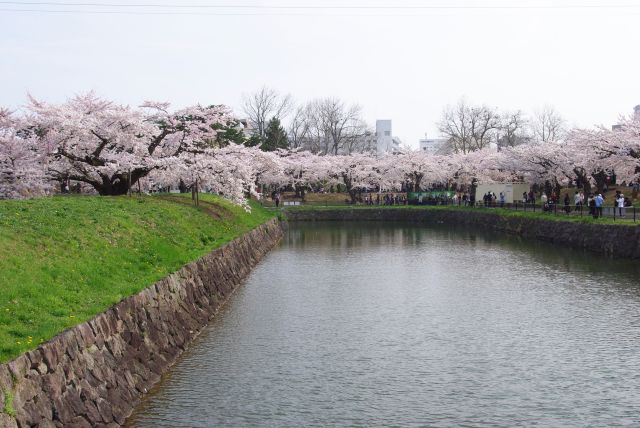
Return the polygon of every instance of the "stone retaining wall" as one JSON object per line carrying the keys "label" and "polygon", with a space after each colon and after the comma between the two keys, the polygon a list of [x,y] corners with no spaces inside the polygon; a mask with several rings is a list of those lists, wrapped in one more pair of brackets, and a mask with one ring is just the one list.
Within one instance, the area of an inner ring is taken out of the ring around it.
{"label": "stone retaining wall", "polygon": [[139,293],[124,300],[92,319],[60,334],[38,348],[0,366],[0,404],[4,409],[0,415],[0,427],[63,427],[118,426],[123,424],[141,398],[171,365],[257,263],[284,236],[280,222],[274,219],[190,264]]}
{"label": "stone retaining wall", "polygon": [[504,216],[488,210],[477,209],[445,210],[447,209],[368,208],[364,209],[341,209],[293,210],[285,211],[289,221],[400,221],[439,224],[462,225],[513,234],[528,238],[537,239],[565,246],[592,251],[610,256],[636,259],[640,258],[640,227],[628,225],[619,225],[584,223],[545,219],[543,214],[535,218],[515,216]]}

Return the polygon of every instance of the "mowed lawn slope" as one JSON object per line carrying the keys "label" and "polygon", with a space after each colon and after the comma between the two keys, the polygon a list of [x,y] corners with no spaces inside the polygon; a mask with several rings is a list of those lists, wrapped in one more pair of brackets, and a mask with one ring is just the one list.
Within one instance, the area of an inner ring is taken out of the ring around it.
{"label": "mowed lawn slope", "polygon": [[202,194],[200,208],[193,206],[189,198],[175,195],[137,197],[59,197],[20,201],[0,201],[0,362],[4,362],[39,345],[67,328],[87,320],[128,296],[136,293],[186,264],[265,222],[274,216],[254,204],[251,213],[220,198]]}

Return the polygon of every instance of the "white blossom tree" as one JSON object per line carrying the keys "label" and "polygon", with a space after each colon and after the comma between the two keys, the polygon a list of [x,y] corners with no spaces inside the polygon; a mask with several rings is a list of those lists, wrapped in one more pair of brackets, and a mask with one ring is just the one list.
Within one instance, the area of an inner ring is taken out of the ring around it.
{"label": "white blossom tree", "polygon": [[443,168],[443,157],[426,153],[421,151],[408,151],[403,153],[385,156],[382,161],[384,175],[395,176],[396,183],[405,184],[410,191],[419,191],[424,190],[424,186],[434,183],[446,182],[449,178]]}
{"label": "white blossom tree", "polygon": [[323,167],[328,169],[323,173],[336,184],[343,184],[350,198],[351,203],[356,203],[358,193],[379,186],[383,178],[380,174],[375,157],[365,154],[354,154],[350,155],[341,155],[326,157]]}
{"label": "white blossom tree", "polygon": [[47,182],[46,167],[47,159],[45,150],[40,150],[33,132],[25,127],[24,122],[14,116],[9,110],[0,108],[0,198],[20,198],[46,195],[51,189],[51,183]]}
{"label": "white blossom tree", "polygon": [[205,146],[215,146],[219,128],[227,126],[232,120],[228,109],[218,106],[207,107],[195,106],[173,113],[169,112],[167,103],[145,103],[142,111],[99,98],[93,93],[76,96],[65,103],[57,105],[45,103],[31,97],[29,108],[31,114],[29,124],[40,138],[40,144],[52,148],[49,164],[49,173],[57,180],[72,180],[90,184],[99,194],[106,195],[124,194],[141,178],[158,168],[168,170],[185,158],[183,154],[194,152]]}

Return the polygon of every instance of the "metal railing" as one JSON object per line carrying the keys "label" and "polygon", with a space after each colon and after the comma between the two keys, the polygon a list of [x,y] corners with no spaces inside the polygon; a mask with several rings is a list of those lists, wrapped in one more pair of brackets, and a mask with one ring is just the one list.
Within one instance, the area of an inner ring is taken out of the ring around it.
{"label": "metal railing", "polygon": [[[433,206],[444,206],[474,209],[494,209],[499,208],[545,215],[558,215],[574,217],[580,217],[607,218],[615,220],[626,220],[635,222],[639,219],[640,211],[634,206],[621,208],[610,206],[602,206],[600,209],[583,205],[569,205],[549,203],[543,204],[517,202],[509,203],[491,203],[485,204],[482,200],[473,204],[460,200],[450,200],[433,200],[425,201],[421,204],[410,203],[406,204],[401,203],[386,204],[382,201],[378,204],[355,203],[355,206],[364,207],[400,207],[408,205]],[[306,206],[328,207],[354,206],[346,199],[342,201],[309,201],[299,202],[295,205]],[[275,207],[275,202],[269,199],[264,199],[260,202],[266,207]],[[292,206],[288,201],[281,201],[279,205],[282,208]]]}
{"label": "metal railing", "polygon": [[[614,220],[633,220],[635,223],[639,213],[634,206],[621,208],[612,206],[590,207],[583,204],[577,205],[567,205],[556,203],[539,204],[519,202],[509,203],[501,203],[499,202],[487,204],[483,202],[477,202],[474,207],[481,208],[500,208],[518,211],[531,212],[545,214],[571,216],[580,216],[578,217],[589,216],[595,218],[609,218]],[[447,205],[459,205],[464,206],[463,202],[448,201]]]}

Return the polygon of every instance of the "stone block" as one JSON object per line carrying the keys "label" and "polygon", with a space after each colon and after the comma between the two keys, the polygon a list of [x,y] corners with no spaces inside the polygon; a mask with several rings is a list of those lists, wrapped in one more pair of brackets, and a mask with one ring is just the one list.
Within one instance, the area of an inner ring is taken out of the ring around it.
{"label": "stone block", "polygon": [[0,413],[0,427],[7,428],[18,428],[18,426],[16,420],[8,415],[3,413]]}
{"label": "stone block", "polygon": [[[272,221],[161,280],[137,295],[124,299],[113,307],[89,321],[65,331],[37,349],[21,356],[6,365],[0,365],[0,388],[14,390],[14,407],[17,413],[16,421],[0,412],[0,426],[84,427],[97,426],[118,426],[123,424],[142,394],[149,390],[211,317],[219,306],[260,257],[281,238],[282,232],[277,223]],[[19,380],[14,386],[13,378]]]}

